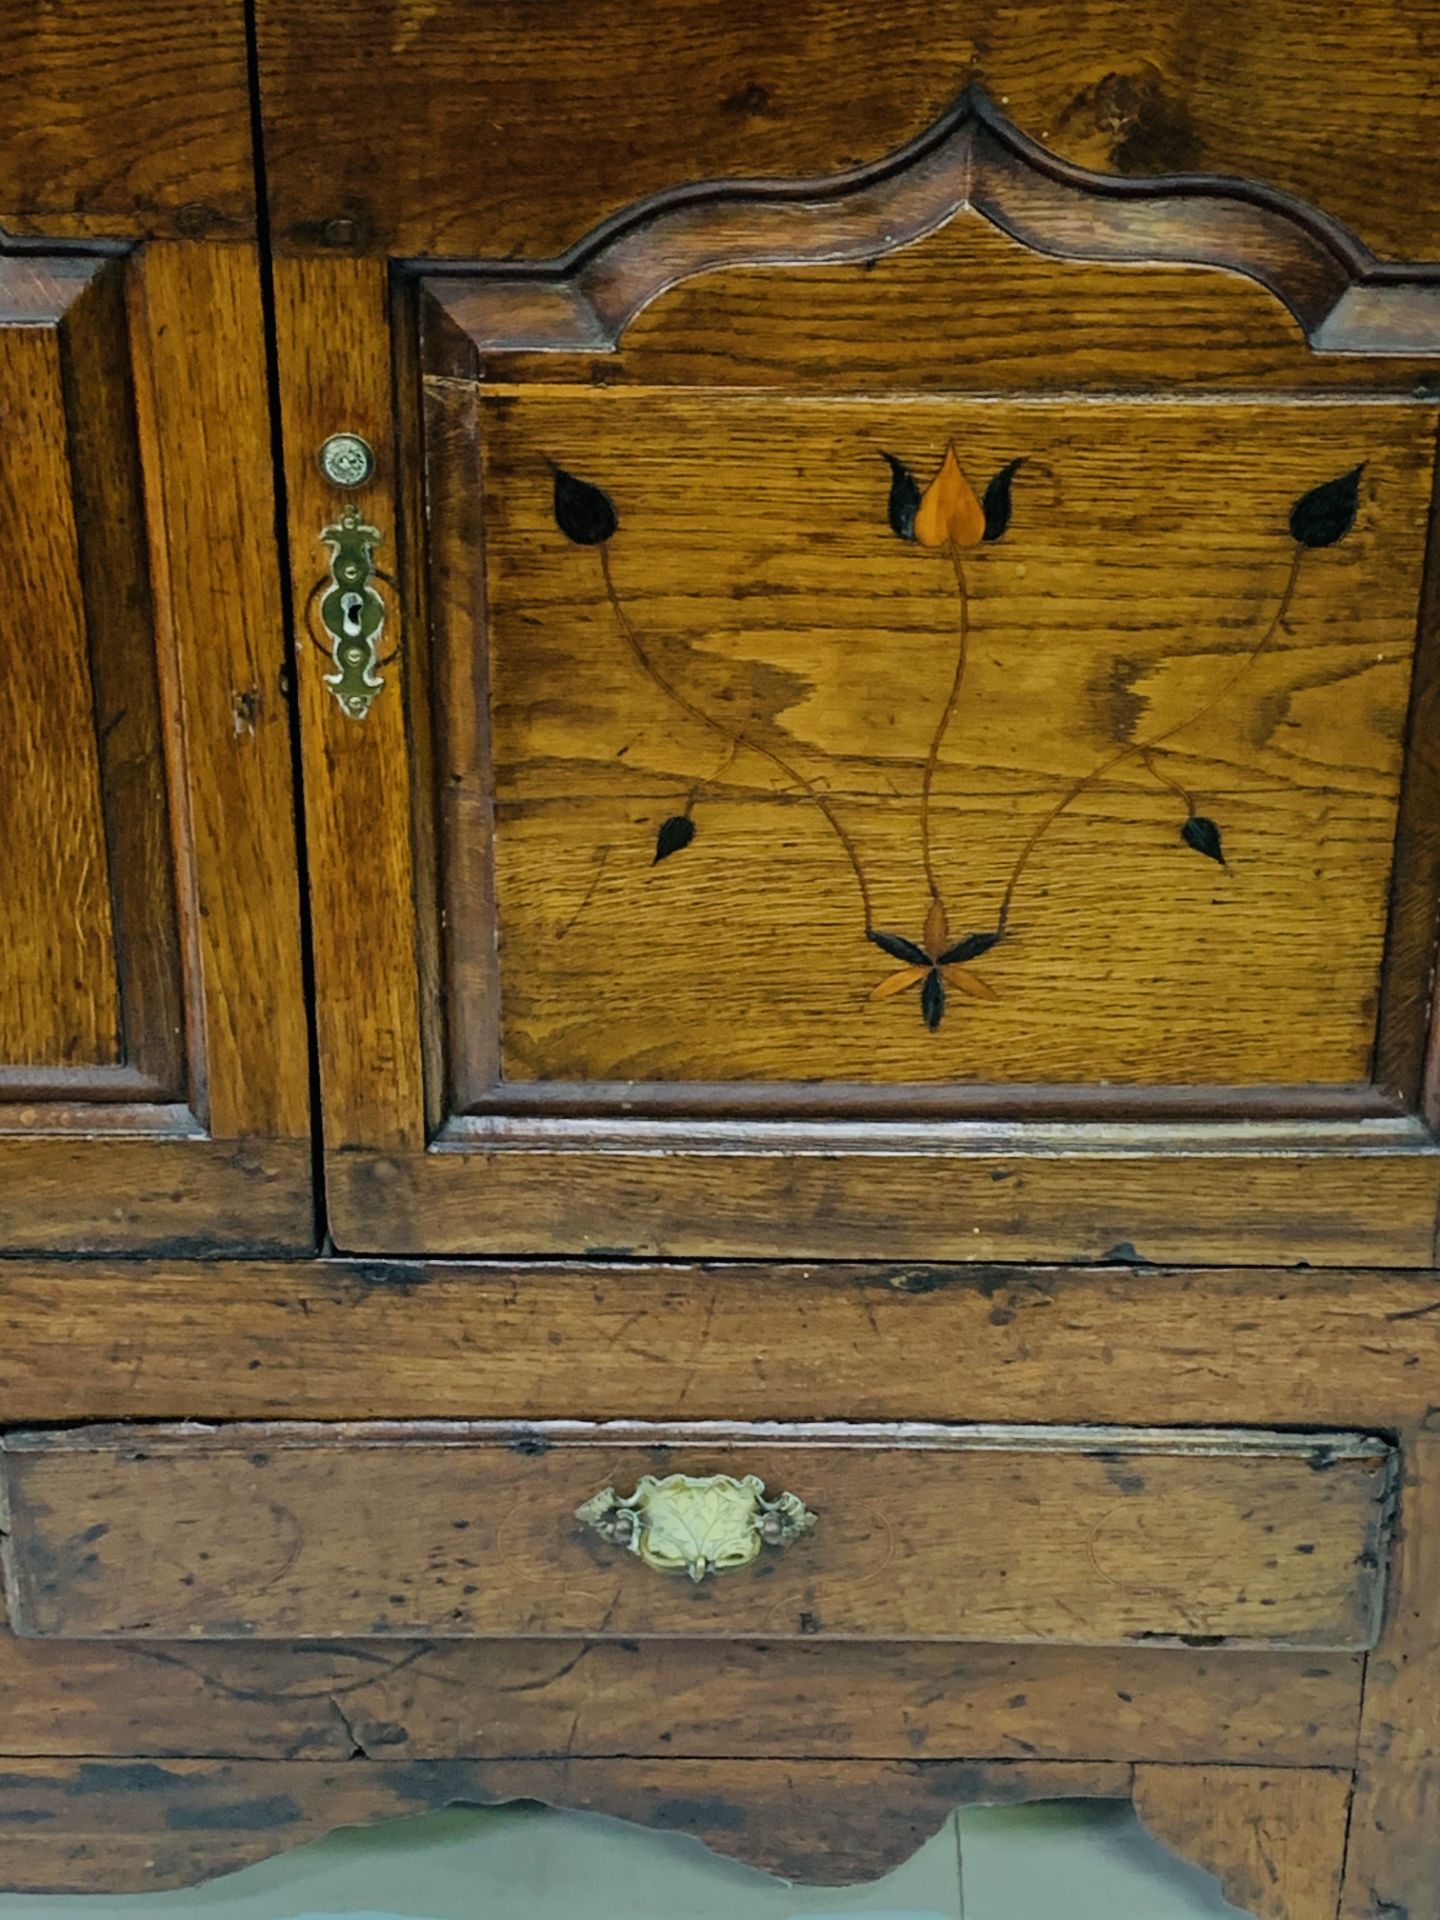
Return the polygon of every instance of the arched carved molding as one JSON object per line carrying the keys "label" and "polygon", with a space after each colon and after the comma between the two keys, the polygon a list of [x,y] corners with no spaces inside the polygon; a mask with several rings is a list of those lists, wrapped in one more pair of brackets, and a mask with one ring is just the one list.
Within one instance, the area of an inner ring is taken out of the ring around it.
{"label": "arched carved molding", "polygon": [[1145,1765],[1135,1768],[1133,1803],[1144,1826],[1168,1849],[1216,1877],[1227,1902],[1259,1920],[1335,1920],[1341,1890],[1351,1785],[1351,1774],[1342,1771]]}
{"label": "arched carved molding", "polygon": [[614,351],[631,320],[671,286],[721,268],[863,262],[915,243],[965,212],[981,217],[1031,250],[1074,261],[1184,264],[1236,271],[1262,284],[1290,310],[1317,350],[1389,354],[1440,353],[1440,263],[1382,263],[1337,221],[1284,193],[1248,181],[1201,175],[1152,180],[1118,179],[1063,162],[1017,128],[974,86],[929,130],[878,163],[818,180],[705,183],[654,196],[616,214],[562,255],[542,263],[478,262],[461,273],[427,275],[427,292],[472,345],[483,350]]}

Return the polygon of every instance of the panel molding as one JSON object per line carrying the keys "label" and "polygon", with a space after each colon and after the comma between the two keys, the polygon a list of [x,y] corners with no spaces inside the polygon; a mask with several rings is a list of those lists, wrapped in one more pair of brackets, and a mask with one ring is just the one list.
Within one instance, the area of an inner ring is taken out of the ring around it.
{"label": "panel molding", "polygon": [[920,240],[963,213],[973,213],[1031,249],[1075,261],[1186,264],[1235,271],[1261,284],[1286,306],[1316,350],[1371,354],[1427,354],[1440,351],[1440,262],[1384,263],[1340,223],[1315,206],[1253,181],[1183,173],[1160,179],[1119,179],[1064,161],[1019,129],[976,84],[927,130],[877,163],[821,178],[704,183],[655,194],[615,214],[558,257],[531,263],[477,261],[445,272],[426,271],[426,287],[438,310],[469,346],[483,350],[614,351],[631,321],[664,291],[700,274],[730,267],[868,261]]}

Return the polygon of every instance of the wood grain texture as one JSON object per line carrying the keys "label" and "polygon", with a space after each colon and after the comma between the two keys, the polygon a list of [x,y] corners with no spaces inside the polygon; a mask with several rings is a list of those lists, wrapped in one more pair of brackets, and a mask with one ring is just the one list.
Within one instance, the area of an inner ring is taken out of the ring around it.
{"label": "wood grain texture", "polygon": [[1433,1405],[1403,1437],[1405,1469],[1399,1492],[1396,1559],[1382,1646],[1369,1663],[1341,1913],[1346,1920],[1420,1920],[1436,1911],[1440,1874],[1440,1718],[1437,1714],[1440,1663],[1436,1631],[1436,1593],[1440,1578],[1440,1452]]}
{"label": "wood grain texture", "polygon": [[1342,1766],[1353,1762],[1363,1663],[1360,1655],[1288,1655],[1228,1649],[1096,1649],[820,1642],[437,1642],[238,1644],[67,1642],[20,1638],[0,1628],[0,1752],[13,1756],[217,1757],[332,1760],[608,1756],[1073,1759]]}
{"label": "wood grain texture", "polygon": [[1396,1267],[1423,1269],[1432,1264],[1440,1163],[1427,1139],[1377,1121],[1364,1127],[1172,1126],[985,1127],[982,1123],[806,1123],[646,1122],[503,1119],[477,1123],[433,1153],[334,1154],[326,1175],[333,1232],[342,1248],[397,1253],[584,1254],[647,1258],[1100,1261],[1133,1253],[1146,1262],[1351,1266],[1380,1259]]}
{"label": "wood grain texture", "polygon": [[[866,393],[1082,393],[1162,387],[1168,391],[1414,392],[1434,384],[1434,357],[1308,351],[1302,326],[1269,290],[1237,274],[1157,262],[1142,265],[1057,259],[1033,250],[975,216],[960,215],[916,243],[854,261],[810,261],[794,269],[722,263],[693,278],[669,284],[625,326],[618,343],[585,340],[568,352],[529,350],[520,344],[544,282],[521,281],[500,265],[424,275],[427,365],[440,377],[692,388],[724,384],[797,393],[821,390],[841,376]],[[1056,310],[1064,311],[1064,350],[1056,351]],[[956,328],[963,312],[963,350]]]}
{"label": "wood grain texture", "polygon": [[[397,520],[396,456],[386,274],[382,264],[336,261],[276,263],[277,325],[293,595],[300,630],[298,668],[312,931],[317,983],[316,1010],[325,1138],[332,1145],[384,1139],[396,1147],[417,1145],[425,1138],[425,1108],[410,798],[411,780],[402,668],[387,669],[388,685],[362,722],[346,716],[323,681],[329,662],[305,631],[303,615],[317,581],[326,578],[329,554],[319,535],[351,501],[382,534],[375,564],[388,572],[393,565]],[[317,465],[318,449],[331,434],[344,431],[364,436],[377,455],[375,478],[353,496],[328,483]]]}
{"label": "wood grain texture", "polygon": [[[405,769],[370,739],[367,778],[384,784],[383,856],[336,843],[335,980],[355,980],[358,950],[385,955],[361,1015],[379,1067],[394,1037],[412,1050],[397,1090],[348,1087],[329,1137],[335,1239],[349,1251],[771,1256],[782,1248],[763,1223],[784,1217],[791,1253],[1096,1259],[1121,1244],[1158,1259],[1432,1260],[1436,1190],[1421,1129],[1363,1136],[1386,1167],[1345,1165],[1361,1134],[1266,1136],[1266,1183],[1241,1226],[1225,1189],[1256,1134],[1015,1135],[1016,1161],[954,1163],[976,1140],[930,1128],[914,1158],[898,1127],[802,1134],[757,1123],[764,1116],[864,1115],[864,1089],[953,1088],[991,1118],[1093,1087],[1096,1113],[1161,1090],[1209,1118],[1262,1089],[1264,1114],[1389,1113],[1420,1098],[1433,911],[1423,757],[1400,797],[1436,431],[1433,408],[1346,400],[1293,328],[1250,335],[1221,276],[1130,278],[1116,307],[1096,280],[1079,352],[1061,271],[1003,244],[987,263],[959,210],[971,205],[1031,249],[1237,265],[1280,294],[1316,341],[1366,267],[1363,247],[1257,188],[1146,193],[1067,170],[975,95],[887,165],[805,186],[684,184],[557,256],[426,275],[418,293],[428,412],[424,523],[407,491],[412,606],[432,608],[435,647],[408,673],[416,748]],[[951,444],[976,480],[1021,461],[1018,508],[1002,546],[966,558],[909,551],[887,523],[885,454],[927,480]],[[992,377],[1018,310],[1047,341],[1030,359],[1122,387],[1113,400],[940,399],[948,312],[978,267],[993,300],[961,383]],[[936,985],[876,1002],[888,965],[869,937],[915,940],[943,894],[945,935],[1005,936],[937,1035]],[[1367,476],[1354,537],[1300,553],[1287,516],[1343,459]],[[1210,388],[1153,403],[1124,388],[1195,383],[1211,339],[1243,341],[1240,381],[1278,389],[1266,402]],[[603,491],[610,532],[567,539],[551,497],[556,467]],[[1129,1160],[1077,1195],[1068,1156],[1135,1149]],[[896,291],[917,293],[918,375],[907,377]],[[408,389],[413,285],[394,309]],[[303,261],[313,287],[353,269]],[[355,1071],[337,1030],[331,1077]]]}
{"label": "wood grain texture", "polygon": [[0,484],[15,522],[5,549],[5,603],[15,611],[20,638],[4,688],[11,829],[3,845],[6,966],[0,1052],[0,1100],[180,1100],[186,1092],[180,942],[167,788],[176,777],[161,715],[122,266],[97,256],[33,254],[0,258],[0,346],[10,362],[3,380],[13,395]]}
{"label": "wood grain texture", "polygon": [[[144,251],[133,285],[135,322],[141,345],[140,412],[142,449],[157,481],[158,509],[152,527],[153,567],[174,681],[168,693],[188,772],[182,860],[192,895],[188,928],[198,1005],[192,1013],[196,1109],[215,1138],[309,1139],[308,1032],[302,996],[290,732],[284,692],[285,630],[273,546],[275,511],[258,261],[252,248],[155,244]],[[194,330],[202,325],[209,350],[194,352]]]}
{"label": "wood grain texture", "polygon": [[1334,1920],[1340,1892],[1351,1781],[1348,1771],[1276,1771],[1265,1768],[1175,1768],[1137,1766],[1132,1796],[1141,1821],[1168,1847],[1218,1877],[1225,1900],[1259,1920]]}
{"label": "wood grain texture", "polygon": [[892,1262],[875,1266],[432,1264],[375,1261],[265,1262],[164,1260],[136,1262],[10,1260],[0,1266],[0,1417],[7,1425],[181,1419],[476,1419],[901,1420],[1391,1428],[1418,1421],[1432,1402],[1440,1354],[1440,1285],[1432,1272],[992,1268]]}
{"label": "wood grain texture", "polygon": [[107,874],[117,937],[116,968],[125,1060],[154,1098],[183,1099],[189,1089],[185,1046],[182,932],[177,892],[174,823],[170,792],[185,779],[176,741],[165,734],[145,513],[146,485],[134,398],[133,341],[126,308],[126,276],[118,262],[94,276],[68,315],[62,336],[69,456],[78,544],[78,572],[88,630],[94,716],[106,834]]}
{"label": "wood grain texture", "polygon": [[1258,180],[1326,208],[1383,255],[1430,258],[1440,250],[1426,195],[1425,158],[1440,120],[1432,17],[1423,0],[1367,0],[1344,11],[1249,9],[1232,0],[1196,13],[1153,1],[1120,10],[1106,0],[1065,0],[1042,11],[908,0],[879,12],[847,0],[804,0],[780,20],[757,0],[717,8],[713,0],[665,0],[640,14],[614,0],[552,8],[542,20],[516,0],[484,9],[392,0],[375,16],[372,41],[357,45],[335,0],[314,0],[302,10],[265,4],[259,17],[264,110],[276,227],[290,246],[356,245],[413,256],[554,255],[619,206],[684,180],[753,176],[812,177],[881,157],[934,122],[969,78],[978,78],[1019,127],[1067,160],[1130,178],[1202,171]]}
{"label": "wood grain texture", "polygon": [[1071,1797],[1126,1798],[1132,1770],[1112,1764],[704,1761],[554,1761],[344,1764],[214,1761],[15,1761],[0,1772],[0,1884],[16,1892],[152,1892],[217,1876],[306,1844],[336,1828],[410,1817],[451,1805],[486,1806],[524,1798],[694,1836],[718,1851],[780,1876],[819,1885],[847,1885],[889,1873],[937,1831],[957,1805]]}
{"label": "wood grain texture", "polygon": [[[82,1638],[589,1635],[809,1636],[1109,1645],[1132,1640],[1228,1639],[1243,1644],[1353,1650],[1372,1644],[1392,1461],[1384,1445],[1336,1435],[1298,1442],[1260,1434],[933,1427],[735,1428],[316,1426],[273,1424],[225,1428],[120,1428],[12,1435],[4,1442],[10,1618],[20,1633]],[[741,1570],[700,1583],[660,1575],[580,1521],[576,1509],[608,1484],[627,1497],[642,1473],[758,1475],[773,1498],[787,1489],[820,1517],[813,1532]]]}
{"label": "wood grain texture", "polygon": [[[482,403],[504,1080],[682,1082],[1345,1084],[1369,1077],[1436,420],[1423,407],[970,404],[508,391]],[[1053,807],[1130,741],[1137,748],[1059,818],[1021,875],[1003,945],[977,965],[1000,999],[954,1010],[938,1035],[926,1032],[913,996],[877,1004],[867,997],[895,963],[870,946],[850,864],[814,800],[762,752],[819,786],[853,838],[873,902],[873,925],[919,938],[928,896],[917,835],[922,769],[956,666],[956,626],[966,615],[947,559],[896,540],[886,520],[887,449],[927,481],[952,442],[978,485],[1011,458],[1025,457],[1005,541],[966,558],[970,666],[934,779],[934,861],[956,934],[995,926],[1009,875]],[[637,664],[594,557],[555,528],[547,457],[611,492],[621,513],[610,577],[649,658],[710,726],[681,709]],[[1292,564],[1285,515],[1310,485],[1366,461],[1365,518],[1342,547],[1307,555],[1279,643],[1257,656]],[[1182,846],[1179,786],[1225,829],[1226,869]],[[449,897],[452,937],[466,949],[497,945],[463,882]],[[652,866],[658,822],[691,806],[698,833],[685,855]],[[485,832],[486,795],[474,794],[464,825]]]}
{"label": "wood grain texture", "polygon": [[[313,1243],[306,1048],[279,584],[266,548],[274,517],[256,256],[245,249],[155,245],[124,263],[101,255],[8,255],[0,269],[4,342],[34,364],[14,365],[6,490],[19,524],[6,596],[30,634],[7,679],[12,830],[7,839],[7,950],[0,1130],[4,1191],[0,1244],[8,1252],[297,1250]],[[192,348],[202,323],[210,350]]]}
{"label": "wood grain texture", "polygon": [[1440,343],[1440,268],[1380,266],[1361,244],[1318,211],[1248,182],[1189,175],[1167,182],[1117,183],[1101,173],[1067,165],[1018,130],[981,88],[970,86],[953,108],[915,140],[873,165],[817,180],[684,183],[624,210],[558,258],[513,269],[488,263],[452,306],[439,282],[438,298],[477,345],[567,349],[614,346],[639,312],[670,287],[721,266],[866,264],[922,239],[961,213],[975,214],[1032,248],[1068,259],[1208,265],[1246,274],[1284,303],[1316,348],[1366,352],[1433,352]]}
{"label": "wood grain texture", "polygon": [[54,330],[9,327],[0,332],[0,378],[7,395],[7,430],[0,438],[0,491],[16,515],[0,559],[0,592],[24,642],[15,646],[0,688],[0,777],[9,796],[9,828],[0,845],[0,898],[3,902],[6,964],[0,979],[0,1055],[18,1068],[116,1065],[121,1047],[115,949],[95,726],[72,486],[66,467],[67,437],[59,343]]}
{"label": "wood grain texture", "polygon": [[[149,1254],[184,1258],[229,1253],[296,1255],[313,1244],[313,1155],[304,1140],[216,1140],[200,1131],[188,1109],[167,1106],[47,1108],[36,1103],[7,1111],[0,1147],[5,1176],[0,1238],[11,1255]],[[117,1123],[113,1132],[102,1123],[112,1113]]]}
{"label": "wood grain texture", "polygon": [[213,5],[194,0],[135,0],[121,8],[102,0],[81,0],[59,9],[8,0],[0,9],[0,216],[0,230],[58,236],[235,236],[252,231],[254,202],[244,16],[239,0]]}

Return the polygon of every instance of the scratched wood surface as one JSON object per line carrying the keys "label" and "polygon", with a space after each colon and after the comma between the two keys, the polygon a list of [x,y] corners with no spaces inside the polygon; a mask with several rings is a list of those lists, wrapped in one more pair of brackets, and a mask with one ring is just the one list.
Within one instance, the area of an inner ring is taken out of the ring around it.
{"label": "scratched wood surface", "polygon": [[1397,1546],[1381,1652],[1368,1666],[1341,1920],[1385,1920],[1398,1913],[1424,1915],[1432,1908],[1440,1881],[1440,1730],[1435,1707],[1440,1668],[1435,1599],[1440,1577],[1440,1456],[1433,1403],[1404,1435],[1404,1476],[1398,1495]]}
{"label": "scratched wood surface", "polygon": [[1348,1770],[1279,1771],[1265,1767],[1140,1767],[1135,1770],[1132,1799],[1142,1821],[1166,1846],[1217,1875],[1225,1901],[1260,1920],[1334,1920],[1340,1894],[1351,1786]]}
{"label": "scratched wood surface", "polygon": [[81,1642],[29,1639],[0,1630],[0,1754],[22,1756],[307,1758],[311,1760],[503,1758],[507,1756],[828,1757],[1070,1759],[1348,1766],[1354,1756],[1363,1661],[1359,1655],[1160,1648],[1093,1649],[793,1641],[494,1641],[306,1643]]}
{"label": "scratched wood surface", "polygon": [[1342,9],[1223,1],[1203,8],[1077,0],[1020,10],[995,0],[901,0],[877,9],[857,0],[799,0],[780,17],[761,0],[663,0],[639,10],[621,0],[570,0],[539,15],[523,0],[501,0],[478,11],[461,0],[383,0],[358,40],[342,0],[266,1],[258,10],[259,46],[273,217],[281,244],[458,257],[555,254],[615,209],[685,178],[822,175],[884,155],[931,124],[970,78],[978,78],[1024,129],[1069,160],[1127,178],[1195,171],[1254,178],[1324,207],[1383,255],[1432,259],[1440,250],[1428,162],[1440,123],[1434,15],[1426,0],[1358,0]]}
{"label": "scratched wood surface", "polygon": [[[1363,1081],[1373,1040],[1434,426],[1428,407],[878,404],[524,391],[484,405],[504,1076],[514,1081],[778,1080],[1305,1084]],[[915,993],[878,1005],[868,997],[896,963],[865,943],[866,924],[921,942],[929,895],[921,841],[925,763],[952,683],[967,609],[970,662],[933,778],[931,840],[953,939],[996,927],[1029,839],[1071,788],[1132,747],[1043,834],[1014,886],[1005,941],[974,968],[995,998],[955,1005],[941,1032],[927,1033]],[[977,488],[1018,457],[1010,532],[967,559],[961,586],[947,557],[897,540],[886,521],[889,450],[928,483],[952,441]],[[1296,551],[1285,517],[1299,495],[1364,461],[1365,507],[1345,543],[1304,554],[1280,633],[1265,645]],[[599,561],[556,529],[547,458],[608,492],[620,517]],[[1180,841],[1192,811],[1222,827],[1224,867]],[[694,842],[655,864],[661,822],[688,814]],[[862,883],[837,838],[832,813],[853,840]]]}
{"label": "scratched wood surface", "polygon": [[70,1261],[9,1260],[0,1265],[0,1416],[7,1426],[181,1420],[202,1411],[214,1420],[415,1418],[998,1421],[1391,1428],[1418,1421],[1431,1403],[1440,1359],[1440,1286],[1433,1271],[988,1267],[918,1261],[832,1264],[430,1263],[395,1261]]}
{"label": "scratched wood surface", "polygon": [[1123,1763],[704,1760],[591,1760],[564,1757],[490,1762],[392,1763],[351,1759],[340,1767],[308,1762],[186,1761],[157,1762],[28,1760],[9,1763],[0,1781],[14,1814],[0,1832],[0,1885],[31,1892],[154,1891],[211,1878],[318,1839],[338,1827],[409,1818],[449,1806],[483,1806],[524,1799],[598,1813],[689,1836],[770,1873],[815,1885],[847,1885],[889,1873],[936,1832],[957,1805],[1075,1797],[1126,1798],[1133,1770]]}
{"label": "scratched wood surface", "polygon": [[[1384,1444],[1334,1436],[1301,1442],[1254,1434],[939,1429],[624,1429],[337,1428],[277,1424],[205,1430],[128,1428],[11,1436],[4,1444],[9,1610],[18,1632],[67,1637],[332,1638],[337,1635],[680,1635],[1056,1641],[1087,1646],[1196,1635],[1276,1647],[1363,1648],[1374,1638],[1391,1461]],[[737,1571],[697,1582],[658,1573],[579,1518],[576,1509],[608,1485],[627,1497],[642,1474],[758,1475],[774,1498],[788,1489],[819,1517],[813,1531]]]}

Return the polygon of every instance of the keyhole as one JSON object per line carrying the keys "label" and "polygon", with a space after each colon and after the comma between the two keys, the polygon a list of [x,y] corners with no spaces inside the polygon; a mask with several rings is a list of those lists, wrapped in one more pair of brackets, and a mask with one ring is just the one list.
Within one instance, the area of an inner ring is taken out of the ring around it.
{"label": "keyhole", "polygon": [[341,622],[343,634],[347,638],[363,638],[361,615],[364,603],[361,594],[348,592],[341,596]]}

